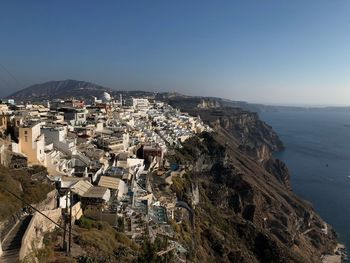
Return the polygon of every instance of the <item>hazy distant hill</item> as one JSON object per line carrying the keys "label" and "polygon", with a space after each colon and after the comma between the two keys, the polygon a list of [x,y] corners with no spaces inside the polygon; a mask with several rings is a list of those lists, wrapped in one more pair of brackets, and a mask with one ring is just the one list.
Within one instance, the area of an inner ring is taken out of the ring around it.
{"label": "hazy distant hill", "polygon": [[227,99],[212,97],[191,96],[183,95],[178,93],[170,92],[157,93],[145,91],[130,91],[116,90],[92,83],[84,81],[72,80],[63,80],[59,81],[51,81],[33,85],[12,94],[7,97],[13,99],[18,102],[23,101],[29,101],[33,102],[40,101],[47,99],[70,98],[82,99],[90,98],[93,96],[100,98],[105,90],[117,98],[122,93],[123,98],[136,97],[146,97],[155,98],[159,100],[165,101],[173,105],[173,106],[183,108],[183,106],[190,107],[195,107],[205,101],[209,102],[218,106],[233,107],[238,107],[247,110],[257,112],[268,110],[275,110],[275,107],[266,106],[257,104],[251,104],[241,101],[235,101]]}
{"label": "hazy distant hill", "polygon": [[40,101],[47,99],[71,98],[82,99],[90,98],[93,96],[100,98],[105,90],[115,97],[119,97],[119,93],[123,95],[123,98],[138,97],[144,97],[155,98],[159,100],[165,101],[176,107],[195,107],[204,101],[221,107],[236,107],[255,112],[268,111],[275,111],[280,109],[284,109],[286,107],[270,106],[259,104],[253,104],[241,101],[237,101],[215,97],[189,96],[173,92],[167,92],[157,93],[146,91],[135,91],[116,90],[89,82],[74,80],[63,80],[59,81],[51,81],[39,84],[35,84],[11,94],[6,98],[13,99],[18,102],[24,101],[29,101],[33,102]]}
{"label": "hazy distant hill", "polygon": [[18,102],[23,101],[30,101],[34,102],[47,99],[70,98],[82,99],[90,98],[93,96],[100,98],[105,90],[106,91],[118,98],[120,93],[124,98],[137,97],[143,97],[154,98],[171,104],[172,106],[182,108],[192,108],[203,103],[204,102],[221,107],[234,107],[254,112],[275,111],[287,110],[290,111],[320,110],[329,111],[350,111],[350,107],[304,107],[282,106],[275,106],[250,103],[215,97],[189,96],[172,92],[165,92],[157,93],[153,92],[136,90],[132,91],[120,90],[116,90],[89,82],[74,80],[62,80],[60,81],[51,81],[33,85],[7,96],[7,98],[15,99]]}
{"label": "hazy distant hill", "polygon": [[62,81],[51,81],[39,84],[33,85],[9,95],[7,98],[12,98],[18,101],[38,100],[43,99],[63,98],[72,97],[81,98],[79,97],[94,96],[100,97],[105,90],[111,92],[111,89],[92,83],[83,81],[71,80],[64,80]]}
{"label": "hazy distant hill", "polygon": [[34,102],[46,99],[73,98],[90,98],[93,96],[100,98],[104,91],[108,92],[114,96],[118,97],[121,93],[123,96],[123,98],[132,97],[143,97],[145,96],[152,97],[156,94],[154,92],[140,91],[136,90],[132,91],[113,90],[113,89],[92,83],[83,81],[73,80],[62,80],[60,81],[51,81],[39,84],[33,85],[7,96],[10,99],[14,99],[18,102],[23,101],[30,101]]}

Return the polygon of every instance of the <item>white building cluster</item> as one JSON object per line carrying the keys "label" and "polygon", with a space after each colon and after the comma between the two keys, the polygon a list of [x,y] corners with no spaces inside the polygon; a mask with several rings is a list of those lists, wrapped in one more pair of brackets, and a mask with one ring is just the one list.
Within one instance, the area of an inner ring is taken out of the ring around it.
{"label": "white building cluster", "polygon": [[[99,220],[104,220],[116,227],[118,217],[124,220],[125,232],[136,240],[143,237],[147,226],[144,222],[152,221],[162,229],[167,223],[168,212],[165,205],[156,198],[149,181],[149,175],[157,170],[168,169],[165,158],[169,148],[180,147],[185,140],[198,133],[211,130],[201,119],[181,112],[162,102],[151,101],[146,98],[132,98],[130,106],[126,106],[122,98],[115,99],[105,91],[101,99],[93,98],[90,102],[79,100],[55,100],[39,104],[11,105],[7,103],[0,104],[0,131],[4,138],[1,142],[0,153],[1,164],[14,168],[13,163],[18,163],[22,166],[43,165],[48,169],[48,177],[57,184],[60,195],[58,202],[61,208],[78,204],[82,207],[83,215]],[[72,195],[68,200],[68,192]]]}

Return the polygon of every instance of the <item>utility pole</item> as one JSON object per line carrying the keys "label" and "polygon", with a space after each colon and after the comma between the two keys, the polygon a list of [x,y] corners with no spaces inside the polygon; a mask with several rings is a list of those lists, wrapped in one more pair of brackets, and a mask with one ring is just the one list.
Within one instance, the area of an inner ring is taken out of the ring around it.
{"label": "utility pole", "polygon": [[72,205],[73,201],[71,189],[69,191],[70,203],[69,220],[69,238],[68,242],[69,242],[68,252],[69,256],[71,253],[71,249],[72,233]]}
{"label": "utility pole", "polygon": [[64,214],[64,225],[63,242],[63,250],[65,250],[67,254],[67,244],[66,240],[67,230],[67,218],[68,202],[68,191],[66,194],[66,206],[65,208],[66,210]]}

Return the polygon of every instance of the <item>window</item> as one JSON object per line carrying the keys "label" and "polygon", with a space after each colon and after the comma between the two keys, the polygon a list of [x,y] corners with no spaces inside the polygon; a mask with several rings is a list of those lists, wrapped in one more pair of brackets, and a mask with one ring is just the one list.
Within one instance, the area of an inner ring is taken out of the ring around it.
{"label": "window", "polygon": [[24,133],[26,136],[28,133],[28,131],[25,130]]}
{"label": "window", "polygon": [[29,137],[25,136],[25,142],[28,142],[28,138]]}

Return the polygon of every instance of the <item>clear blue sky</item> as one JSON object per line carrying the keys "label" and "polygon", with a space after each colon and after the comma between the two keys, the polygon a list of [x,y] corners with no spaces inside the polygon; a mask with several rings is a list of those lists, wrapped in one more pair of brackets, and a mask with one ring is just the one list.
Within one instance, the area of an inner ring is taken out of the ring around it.
{"label": "clear blue sky", "polygon": [[2,0],[0,4],[0,96],[7,95],[13,91],[29,85],[50,80],[73,79],[90,81],[116,89],[140,89],[158,91],[176,91],[188,94],[217,96],[253,102],[303,104],[350,104],[350,1],[323,0],[287,0],[195,1],[187,0],[169,1],[165,0],[135,1],[62,1],[28,1]]}

